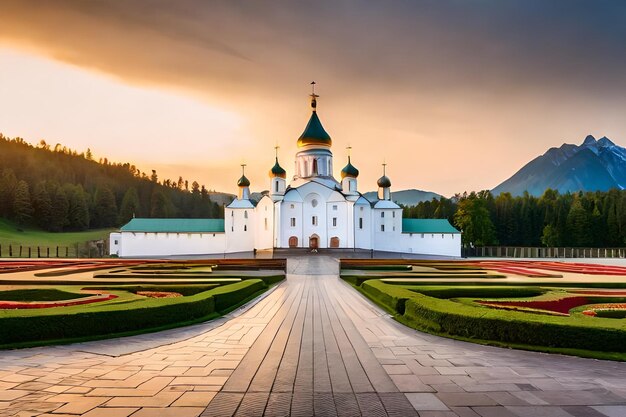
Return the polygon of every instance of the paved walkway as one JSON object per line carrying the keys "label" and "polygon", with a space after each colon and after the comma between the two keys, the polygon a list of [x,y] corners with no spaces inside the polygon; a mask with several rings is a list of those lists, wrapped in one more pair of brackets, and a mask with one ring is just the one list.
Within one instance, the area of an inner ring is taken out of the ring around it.
{"label": "paved walkway", "polygon": [[321,256],[290,258],[288,279],[262,300],[237,317],[215,323],[145,336],[61,347],[38,348],[0,353],[0,415],[147,416],[309,415],[352,416],[362,415],[491,417],[526,416],[626,416],[626,364],[481,346],[418,333],[399,324],[337,278],[338,264],[334,259]]}

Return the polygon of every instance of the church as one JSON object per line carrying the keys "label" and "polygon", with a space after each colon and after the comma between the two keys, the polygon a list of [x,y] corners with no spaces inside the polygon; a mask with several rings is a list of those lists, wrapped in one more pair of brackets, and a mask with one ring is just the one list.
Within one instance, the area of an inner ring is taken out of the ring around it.
{"label": "church", "polygon": [[358,182],[359,170],[352,164],[349,154],[339,182],[333,175],[332,139],[323,126],[317,113],[317,94],[311,94],[311,116],[303,132],[297,140],[298,151],[295,156],[295,171],[292,180],[287,184],[287,172],[280,164],[276,153],[275,163],[269,171],[269,190],[257,201],[251,197],[250,183],[244,172],[237,182],[238,195],[225,209],[224,219],[158,219],[134,218],[110,236],[110,254],[124,257],[198,256],[245,252],[278,248],[305,248],[312,251],[320,249],[361,249],[390,252],[456,257],[461,256],[461,233],[445,219],[402,219],[402,209],[392,200],[391,181],[386,175],[383,163],[383,174],[377,181],[378,193],[375,201],[369,201],[359,192]]}

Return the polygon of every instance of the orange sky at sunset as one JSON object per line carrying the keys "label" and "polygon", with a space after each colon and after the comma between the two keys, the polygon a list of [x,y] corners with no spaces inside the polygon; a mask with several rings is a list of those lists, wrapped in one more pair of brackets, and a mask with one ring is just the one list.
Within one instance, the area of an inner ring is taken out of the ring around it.
{"label": "orange sky at sunset", "polygon": [[317,81],[318,114],[333,139],[334,166],[336,177],[346,161],[345,146],[352,145],[352,162],[360,169],[360,191],[373,190],[385,158],[394,190],[416,188],[444,194],[495,187],[532,158],[563,142],[580,143],[586,135],[607,136],[623,147],[626,143],[626,74],[624,8],[609,1],[591,11],[582,1],[565,11],[549,2],[511,2],[498,8],[490,2],[407,2],[355,2],[275,3],[138,1],[134,2],[82,1],[37,2],[8,0],[0,5],[0,133],[35,143],[42,139],[83,151],[91,147],[96,157],[135,164],[143,171],[157,170],[161,179],[182,176],[223,192],[235,192],[240,162],[245,161],[254,192],[268,188],[267,170],[273,165],[273,146],[279,144],[281,163],[292,176],[296,142],[309,117],[309,82]]}

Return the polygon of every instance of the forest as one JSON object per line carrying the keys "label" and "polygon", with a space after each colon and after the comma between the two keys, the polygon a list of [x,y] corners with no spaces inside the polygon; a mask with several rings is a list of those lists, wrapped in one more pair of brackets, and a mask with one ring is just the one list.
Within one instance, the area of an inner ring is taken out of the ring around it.
{"label": "forest", "polygon": [[411,207],[403,207],[404,217],[415,218],[446,218],[459,229],[463,231],[463,243],[467,246],[486,246],[493,245],[516,246],[579,247],[622,247],[626,242],[626,190],[613,189],[605,192],[584,192],[561,194],[548,188],[541,197],[535,197],[526,193],[522,196],[515,197],[508,193],[503,193],[497,196],[492,195],[490,191],[475,192],[459,194],[450,199],[444,198],[423,202]]}
{"label": "forest", "polygon": [[20,225],[37,227],[49,231],[60,232],[115,227],[125,224],[134,216],[160,218],[176,217],[197,218],[223,218],[223,207],[212,201],[205,186],[195,181],[191,183],[183,178],[159,180],[157,172],[153,170],[149,175],[128,163],[113,163],[104,158],[96,161],[89,149],[81,153],[58,144],[53,147],[42,139],[35,147],[21,138],[8,138],[0,133],[0,217],[12,220]]}

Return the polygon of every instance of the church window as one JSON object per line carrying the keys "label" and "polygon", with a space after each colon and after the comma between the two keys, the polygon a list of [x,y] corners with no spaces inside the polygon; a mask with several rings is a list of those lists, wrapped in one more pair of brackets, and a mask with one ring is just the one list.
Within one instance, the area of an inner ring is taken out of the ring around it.
{"label": "church window", "polygon": [[118,245],[118,240],[114,240],[114,244],[117,245]]}
{"label": "church window", "polygon": [[312,216],[312,225],[315,226],[317,225],[317,216]]}
{"label": "church window", "polygon": [[337,204],[336,204],[334,205],[333,206],[333,210],[337,211]]}
{"label": "church window", "polygon": [[385,211],[381,212],[381,218],[384,218],[385,216],[385,212],[383,212]]}
{"label": "church window", "polygon": [[422,238],[424,238],[424,234],[422,232],[421,237]]}
{"label": "church window", "polygon": [[248,212],[247,211],[248,210],[244,211],[244,218],[246,218],[247,220],[248,216]]}
{"label": "church window", "polygon": [[313,162],[313,174],[316,175],[318,174],[318,163],[317,159],[314,159]]}
{"label": "church window", "polygon": [[360,207],[360,208],[361,213],[364,209],[363,207]]}
{"label": "church window", "polygon": [[312,207],[316,207],[318,205],[318,201],[315,199],[314,198],[311,202]]}
{"label": "church window", "polygon": [[291,209],[294,209],[295,207],[294,203],[293,205],[292,203],[290,206]]}
{"label": "church window", "polygon": [[231,211],[231,217],[234,217],[234,211]]}
{"label": "church window", "polygon": [[363,229],[363,218],[359,218],[359,229]]}
{"label": "church window", "polygon": [[393,226],[392,229],[392,231],[395,231],[395,226]]}
{"label": "church window", "polygon": [[334,228],[335,227],[337,226],[337,219],[335,216],[332,220],[332,224]]}
{"label": "church window", "polygon": [[231,226],[231,232],[234,232],[234,226]]}
{"label": "church window", "polygon": [[244,229],[242,230],[247,231],[247,225],[244,225]]}
{"label": "church window", "polygon": [[268,230],[268,218],[265,218],[264,220],[264,224],[265,230]]}
{"label": "church window", "polygon": [[441,235],[442,239],[444,238],[444,234]]}
{"label": "church window", "polygon": [[395,210],[393,213],[392,211],[392,217],[395,218],[396,216]]}
{"label": "church window", "polygon": [[278,192],[279,190],[279,183],[277,180],[275,183],[275,192]]}
{"label": "church window", "polygon": [[291,227],[296,227],[296,218],[292,217],[290,220]]}
{"label": "church window", "polygon": [[384,232],[385,230],[385,226],[383,223],[381,226],[381,232]]}

